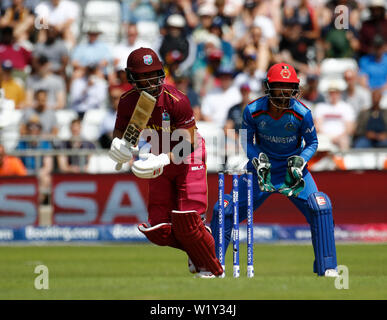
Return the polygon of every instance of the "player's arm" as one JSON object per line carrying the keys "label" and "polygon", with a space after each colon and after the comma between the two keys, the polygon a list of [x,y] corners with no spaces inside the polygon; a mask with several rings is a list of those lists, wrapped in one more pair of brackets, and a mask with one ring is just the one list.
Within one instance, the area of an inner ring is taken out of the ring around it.
{"label": "player's arm", "polygon": [[312,157],[316,151],[318,146],[318,143],[316,130],[311,113],[309,110],[305,116],[301,125],[301,134],[305,142],[305,146],[304,149],[299,156],[297,155],[290,156],[287,161],[287,170],[284,183],[280,186],[278,191],[283,194],[289,197],[297,197],[301,193],[305,186],[305,182],[303,178],[303,169],[305,168],[306,164]]}
{"label": "player's arm", "polygon": [[257,143],[254,143],[256,130],[256,126],[249,109],[247,106],[244,110],[243,115],[242,129],[240,133],[242,141],[242,146],[248,158],[249,159],[258,158],[260,153],[262,152]]}
{"label": "player's arm", "polygon": [[258,183],[259,187],[262,192],[271,192],[275,191],[275,188],[271,182],[271,172],[270,174],[271,165],[269,159],[266,154],[262,152],[257,143],[254,143],[254,141],[256,130],[256,126],[249,109],[246,107],[243,114],[242,131],[241,129],[240,133],[242,140],[242,145],[246,153],[248,158],[252,163],[257,172],[258,179]]}
{"label": "player's arm", "polygon": [[306,162],[308,162],[316,152],[318,145],[318,140],[316,130],[312,116],[311,111],[307,112],[303,120],[301,127],[301,131],[302,137],[303,137],[305,142],[305,146],[304,149],[300,155],[305,161]]}

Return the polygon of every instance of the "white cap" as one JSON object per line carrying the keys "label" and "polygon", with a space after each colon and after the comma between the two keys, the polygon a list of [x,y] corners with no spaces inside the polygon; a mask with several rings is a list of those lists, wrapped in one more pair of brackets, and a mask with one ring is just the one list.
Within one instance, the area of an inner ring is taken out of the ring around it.
{"label": "white cap", "polygon": [[178,28],[182,28],[184,27],[186,23],[184,18],[182,15],[178,14],[171,14],[167,19],[167,21],[166,21],[169,26]]}
{"label": "white cap", "polygon": [[381,7],[386,8],[386,4],[385,0],[370,0],[368,6],[371,7]]}
{"label": "white cap", "polygon": [[347,85],[343,79],[331,79],[328,83],[327,87],[327,91],[344,91],[347,87]]}
{"label": "white cap", "polygon": [[210,3],[206,3],[204,4],[199,6],[198,11],[198,15],[201,16],[215,16],[217,13],[217,7]]}

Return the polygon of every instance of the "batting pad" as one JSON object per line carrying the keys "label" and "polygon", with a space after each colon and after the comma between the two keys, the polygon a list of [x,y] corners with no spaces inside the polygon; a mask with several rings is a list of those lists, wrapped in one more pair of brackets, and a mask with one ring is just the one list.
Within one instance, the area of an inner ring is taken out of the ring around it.
{"label": "batting pad", "polygon": [[314,272],[321,276],[325,274],[325,270],[330,269],[335,269],[337,266],[334,232],[334,226],[332,212],[332,206],[329,198],[324,192],[315,192],[308,197],[308,205],[312,212],[312,219],[311,230],[315,256],[314,268]]}
{"label": "batting pad", "polygon": [[206,228],[199,214],[195,211],[181,211],[173,210],[171,213],[172,226],[173,232],[176,238],[182,245],[196,267],[200,270],[213,272],[212,273],[217,276],[223,274],[223,269],[215,254],[215,241],[211,234]]}

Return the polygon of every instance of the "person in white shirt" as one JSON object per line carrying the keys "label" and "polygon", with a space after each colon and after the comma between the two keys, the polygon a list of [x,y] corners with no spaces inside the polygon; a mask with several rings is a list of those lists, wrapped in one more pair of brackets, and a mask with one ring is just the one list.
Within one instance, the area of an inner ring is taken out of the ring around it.
{"label": "person in white shirt", "polygon": [[76,43],[76,38],[78,35],[79,30],[77,27],[76,22],[79,17],[79,6],[76,2],[68,0],[51,0],[49,1],[44,1],[38,4],[35,9],[35,14],[38,18],[42,19],[43,24],[52,25],[56,27],[59,31],[63,33],[64,39],[69,48],[73,48]]}
{"label": "person in white shirt", "polygon": [[220,86],[215,88],[203,97],[202,104],[202,109],[201,109],[203,120],[212,122],[219,128],[223,128],[225,124],[228,112],[231,107],[241,102],[242,98],[239,88],[233,85],[233,70],[229,68],[225,67],[220,67],[217,73],[220,81]]}
{"label": "person in white shirt", "polygon": [[113,47],[113,63],[116,70],[125,70],[127,62],[127,56],[135,49],[142,47],[152,47],[151,44],[143,40],[139,39],[137,25],[134,23],[130,23],[127,27],[126,39],[121,42]]}
{"label": "person in white shirt", "polygon": [[333,144],[337,146],[340,150],[344,151],[349,149],[355,125],[355,113],[352,106],[342,100],[341,95],[343,89],[337,81],[333,80],[328,84],[328,101],[323,103],[317,103],[314,112],[315,124],[318,135],[324,135],[328,137]]}

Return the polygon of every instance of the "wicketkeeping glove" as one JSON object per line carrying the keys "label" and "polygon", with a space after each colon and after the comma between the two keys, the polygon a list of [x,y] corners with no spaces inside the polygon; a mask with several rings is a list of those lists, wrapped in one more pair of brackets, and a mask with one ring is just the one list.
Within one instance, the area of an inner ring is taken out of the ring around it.
{"label": "wicketkeeping glove", "polygon": [[259,158],[254,158],[252,159],[252,163],[257,171],[259,188],[263,192],[272,192],[276,190],[275,188],[271,182],[271,172],[270,174],[271,165],[269,159],[265,153],[260,153],[258,157]]}
{"label": "wicketkeeping glove", "polygon": [[285,178],[285,182],[279,187],[279,192],[289,197],[292,196],[297,197],[304,188],[305,187],[305,183],[302,172],[306,164],[305,160],[299,156],[292,156],[288,158],[288,166]]}
{"label": "wicketkeeping glove", "polygon": [[139,154],[140,159],[134,162],[131,169],[134,174],[139,178],[148,179],[155,178],[159,176],[163,173],[163,167],[170,164],[170,160],[167,154],[163,153],[157,156],[151,153]]}

